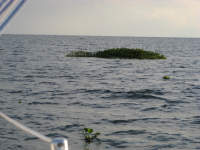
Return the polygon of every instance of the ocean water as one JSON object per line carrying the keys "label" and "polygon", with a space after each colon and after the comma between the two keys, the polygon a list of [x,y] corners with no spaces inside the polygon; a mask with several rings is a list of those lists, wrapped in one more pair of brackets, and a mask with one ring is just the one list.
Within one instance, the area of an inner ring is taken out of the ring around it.
{"label": "ocean water", "polygon": [[[190,38],[165,38],[121,37],[67,36],[18,35],[4,35],[0,37],[0,110],[23,124],[52,138],[59,137],[65,137],[69,139],[69,150],[162,150],[172,149],[175,150],[191,150],[200,149],[200,39]],[[65,54],[70,51],[77,50],[97,51],[116,47],[141,48],[158,52],[167,56],[167,60],[141,60],[86,58],[73,58],[65,57]],[[12,125],[0,118],[0,150],[49,150],[49,145],[17,129]],[[84,127],[92,128],[96,131],[101,132],[100,141],[88,145],[84,143],[82,132]],[[171,80],[163,80],[162,77],[166,75],[170,76]]]}

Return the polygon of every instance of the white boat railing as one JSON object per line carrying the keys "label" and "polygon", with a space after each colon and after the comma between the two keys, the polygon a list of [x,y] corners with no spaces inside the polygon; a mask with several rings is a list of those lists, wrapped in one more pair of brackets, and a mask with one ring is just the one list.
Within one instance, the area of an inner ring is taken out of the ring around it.
{"label": "white boat railing", "polygon": [[16,127],[26,132],[27,133],[32,135],[40,139],[41,140],[50,144],[50,149],[53,150],[68,150],[68,140],[64,138],[58,138],[52,139],[40,133],[29,128],[22,124],[11,118],[5,114],[1,112],[0,113],[0,117],[1,117],[6,120],[12,124]]}

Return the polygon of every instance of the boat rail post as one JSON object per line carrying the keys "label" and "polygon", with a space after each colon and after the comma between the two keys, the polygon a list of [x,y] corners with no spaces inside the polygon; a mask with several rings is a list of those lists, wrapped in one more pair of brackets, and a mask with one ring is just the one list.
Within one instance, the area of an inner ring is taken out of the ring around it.
{"label": "boat rail post", "polygon": [[69,150],[68,147],[68,140],[64,138],[56,138],[52,140],[51,145],[51,150]]}

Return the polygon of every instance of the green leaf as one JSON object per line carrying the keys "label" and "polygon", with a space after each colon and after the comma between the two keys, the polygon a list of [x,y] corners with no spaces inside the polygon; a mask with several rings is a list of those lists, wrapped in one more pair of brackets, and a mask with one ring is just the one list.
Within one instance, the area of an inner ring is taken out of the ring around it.
{"label": "green leaf", "polygon": [[93,129],[89,128],[84,128],[84,131],[87,133],[92,133],[93,131]]}
{"label": "green leaf", "polygon": [[93,129],[88,128],[88,133],[92,133],[93,131]]}

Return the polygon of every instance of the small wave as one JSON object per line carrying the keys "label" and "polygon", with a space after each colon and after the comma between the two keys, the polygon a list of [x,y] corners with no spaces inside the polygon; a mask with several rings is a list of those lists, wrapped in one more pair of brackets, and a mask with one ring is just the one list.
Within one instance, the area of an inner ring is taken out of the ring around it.
{"label": "small wave", "polygon": [[162,100],[166,100],[166,99],[159,96],[155,96],[154,93],[153,93],[148,90],[143,90],[145,91],[141,90],[143,91],[136,91],[120,92],[116,92],[112,93],[111,98],[116,98],[114,99],[119,98],[134,99],[155,99]]}
{"label": "small wave", "polygon": [[28,103],[28,105],[58,105],[60,103],[50,102],[30,102],[32,103]]}
{"label": "small wave", "polygon": [[157,107],[149,107],[141,110],[144,111],[152,111],[160,109]]}
{"label": "small wave", "polygon": [[7,102],[0,100],[0,104],[5,104]]}
{"label": "small wave", "polygon": [[[59,137],[68,138],[67,136],[62,134],[56,133],[51,133],[45,136],[48,136],[46,137],[57,138]],[[39,139],[35,137],[28,137],[24,139],[26,140],[24,141],[28,141],[37,140]]]}
{"label": "small wave", "polygon": [[128,106],[132,105],[136,106],[140,104],[135,103],[131,103],[127,102],[128,103],[120,103],[120,106]]}
{"label": "small wave", "polygon": [[[76,131],[82,127],[83,127],[83,125],[77,124],[72,124],[70,125],[61,126],[56,128],[55,129],[55,130],[65,131],[70,132],[72,132]],[[54,129],[53,129],[53,130],[54,130]]]}
{"label": "small wave", "polygon": [[58,92],[54,91],[56,92],[52,93],[52,96],[62,96],[69,95],[69,93],[68,92],[56,91]]}
{"label": "small wave", "polygon": [[127,146],[128,142],[123,140],[118,140],[114,139],[116,140],[112,139],[105,139],[101,141],[105,143],[106,143],[111,146],[117,148],[127,148],[128,146],[128,144]]}
{"label": "small wave", "polygon": [[29,123],[34,125],[37,126],[41,126],[42,124],[37,121],[30,121]]}
{"label": "small wave", "polygon": [[197,85],[192,88],[194,89],[200,89],[200,85]]}
{"label": "small wave", "polygon": [[105,106],[97,104],[91,104],[93,105],[89,105],[93,108],[111,108],[109,106]]}
{"label": "small wave", "polygon": [[108,94],[113,93],[113,91],[104,89],[95,89],[91,90],[87,89],[79,89],[80,94],[81,93],[85,93],[96,94]]}
{"label": "small wave", "polygon": [[[148,139],[151,140],[163,142],[172,141],[177,140],[177,138],[173,135],[171,136],[167,134],[165,135],[157,135],[149,136]],[[173,136],[173,137],[172,138],[172,136]]]}
{"label": "small wave", "polygon": [[19,120],[23,120],[22,117],[20,117],[16,115],[12,115],[12,118],[15,119]]}
{"label": "small wave", "polygon": [[51,133],[47,135],[47,137],[56,138],[60,137],[67,138],[69,137],[63,134],[55,133]]}
{"label": "small wave", "polygon": [[150,150],[154,150],[167,149],[171,149],[176,147],[176,145],[174,144],[160,144],[162,145],[157,145],[151,146]]}
{"label": "small wave", "polygon": [[194,116],[193,119],[194,120],[190,123],[193,124],[200,124],[200,116]]}
{"label": "small wave", "polygon": [[[164,95],[164,93],[160,90],[154,90],[146,89],[134,91],[115,91],[104,89],[96,89],[92,90],[84,89],[79,89],[78,92],[81,93],[86,93],[93,94],[98,95],[96,94],[105,95],[102,97],[109,99],[119,99],[123,98],[128,99],[153,99],[164,100],[164,101],[168,99],[162,97],[159,95]],[[159,96],[157,96],[158,94]]]}
{"label": "small wave", "polygon": [[172,105],[183,103],[190,103],[182,100],[173,100],[165,99],[165,102]]}
{"label": "small wave", "polygon": [[[19,139],[12,137],[4,136],[0,136],[0,138],[4,139],[17,141]],[[15,134],[13,133],[8,133],[11,134]]]}
{"label": "small wave", "polygon": [[144,134],[147,132],[144,130],[128,130],[126,131],[122,131],[112,132],[111,134],[107,134],[107,136],[114,135],[135,135]]}
{"label": "small wave", "polygon": [[143,118],[139,119],[134,119],[120,120],[111,120],[105,119],[101,120],[103,121],[117,125],[115,124],[124,124],[131,123],[139,121],[151,121],[149,122],[153,121],[152,122],[156,120],[159,120],[159,118]]}
{"label": "small wave", "polygon": [[8,90],[8,93],[11,94],[20,94],[24,92],[21,90]]}
{"label": "small wave", "polygon": [[24,78],[34,78],[34,76],[32,75],[28,75],[24,76]]}
{"label": "small wave", "polygon": [[54,91],[39,91],[37,92],[28,93],[27,96],[32,96],[41,95],[45,95],[46,93],[50,93]]}
{"label": "small wave", "polygon": [[38,84],[50,85],[58,85],[54,82],[41,82]]}
{"label": "small wave", "polygon": [[38,140],[38,138],[34,137],[28,137],[23,140],[27,141]]}
{"label": "small wave", "polygon": [[99,104],[94,104],[79,102],[72,102],[74,103],[70,103],[67,105],[72,106],[77,105],[86,107],[99,108],[109,108],[109,106],[105,106],[104,104],[104,107],[102,103],[101,105]]}

